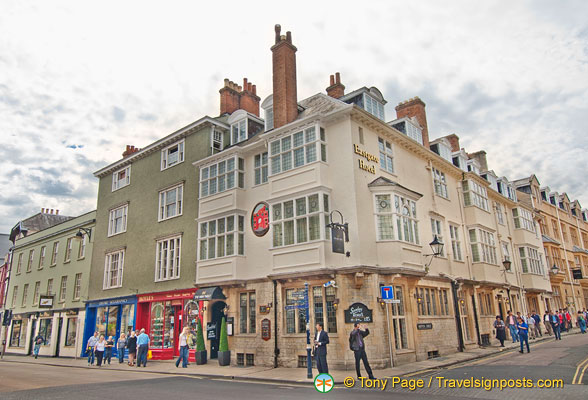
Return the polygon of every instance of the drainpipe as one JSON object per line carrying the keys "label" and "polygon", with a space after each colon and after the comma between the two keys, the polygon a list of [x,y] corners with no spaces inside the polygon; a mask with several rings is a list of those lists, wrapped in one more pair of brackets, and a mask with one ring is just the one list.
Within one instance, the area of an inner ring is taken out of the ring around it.
{"label": "drainpipe", "polygon": [[452,292],[454,303],[454,310],[457,329],[458,337],[458,351],[463,352],[465,348],[461,320],[459,305],[458,298],[458,292],[459,284],[456,280],[452,279],[451,284]]}
{"label": "drainpipe", "polygon": [[278,358],[279,354],[278,341],[278,327],[277,296],[277,281],[273,279],[274,293],[274,300],[273,304],[274,312],[274,362],[274,368],[278,368]]}
{"label": "drainpipe", "polygon": [[[558,225],[563,248],[567,273],[571,288],[572,292],[572,296],[574,300],[575,311],[577,311],[578,303],[576,298],[574,284],[570,273],[570,269],[567,252],[562,229],[561,226],[561,222],[559,214],[559,207],[557,204],[555,205],[557,220],[558,218]],[[567,298],[566,303],[567,305]]]}

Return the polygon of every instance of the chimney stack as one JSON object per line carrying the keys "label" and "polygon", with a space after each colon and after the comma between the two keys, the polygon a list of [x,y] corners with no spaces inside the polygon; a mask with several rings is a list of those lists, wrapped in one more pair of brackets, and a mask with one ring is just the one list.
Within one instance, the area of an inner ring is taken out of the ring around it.
{"label": "chimney stack", "polygon": [[123,158],[128,156],[139,151],[140,149],[132,145],[126,145],[126,149],[125,150],[122,154]]}
{"label": "chimney stack", "polygon": [[231,114],[236,111],[242,109],[259,117],[259,104],[261,99],[256,95],[256,86],[249,82],[247,78],[244,78],[242,87],[228,79],[224,79],[224,87],[219,90],[220,96],[220,115],[227,114]]}
{"label": "chimney stack", "polygon": [[455,152],[460,151],[460,147],[459,138],[456,134],[453,134],[446,136],[446,138],[450,142],[452,150],[452,152]]}
{"label": "chimney stack", "polygon": [[337,99],[345,95],[344,94],[345,87],[340,81],[340,73],[338,72],[337,71],[335,75],[330,75],[330,86],[326,88],[326,89],[328,96],[329,96]]}
{"label": "chimney stack", "polygon": [[291,32],[288,31],[285,36],[281,34],[281,29],[280,25],[275,25],[275,44],[271,48],[272,54],[273,76],[273,100],[274,128],[278,128],[287,124],[295,120],[298,115],[297,92],[296,63],[296,54],[297,49],[292,43]]}
{"label": "chimney stack", "polygon": [[468,153],[468,158],[477,160],[480,165],[480,168],[481,172],[488,171],[488,167],[486,154],[488,154],[483,150],[480,151],[472,153]]}
{"label": "chimney stack", "polygon": [[417,120],[422,129],[423,146],[429,149],[429,139],[425,108],[425,104],[419,97],[415,97],[406,101],[399,103],[396,107],[397,118],[412,117],[416,117]]}

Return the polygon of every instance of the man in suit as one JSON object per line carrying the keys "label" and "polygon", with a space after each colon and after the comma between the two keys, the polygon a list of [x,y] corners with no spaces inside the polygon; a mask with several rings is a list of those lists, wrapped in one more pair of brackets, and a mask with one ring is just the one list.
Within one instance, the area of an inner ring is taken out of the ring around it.
{"label": "man in suit", "polygon": [[314,341],[315,351],[315,355],[317,367],[319,373],[328,373],[327,354],[327,344],[329,344],[329,338],[328,334],[324,330],[324,323],[320,322],[316,324],[316,328],[317,332]]}
{"label": "man in suit", "polygon": [[365,343],[364,338],[369,335],[369,329],[365,325],[361,326],[355,322],[353,331],[350,334],[349,343],[350,341],[350,348],[354,351],[356,371],[358,379],[361,377],[360,366],[360,360],[362,360],[367,373],[370,379],[375,379],[368,361],[367,356],[365,349]]}

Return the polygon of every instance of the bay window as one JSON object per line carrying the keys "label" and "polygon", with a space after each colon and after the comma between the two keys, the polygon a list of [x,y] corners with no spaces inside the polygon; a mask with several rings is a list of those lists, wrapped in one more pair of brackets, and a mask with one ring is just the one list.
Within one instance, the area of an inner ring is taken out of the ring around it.
{"label": "bay window", "polygon": [[317,126],[312,126],[303,130],[270,142],[270,153],[271,175],[273,175],[309,164],[318,161],[320,155],[321,161],[326,162],[326,149],[324,128],[319,128],[321,134],[317,135]]}
{"label": "bay window", "polygon": [[[417,214],[415,201],[409,199],[397,194],[375,194],[375,201],[377,240],[398,240],[419,245],[420,240],[419,238]],[[392,197],[394,201],[392,205]]]}
{"label": "bay window", "polygon": [[489,212],[488,204],[488,200],[487,189],[483,186],[472,180],[464,180],[462,182],[464,201],[465,206],[475,206]]}
{"label": "bay window", "polygon": [[208,166],[200,168],[200,196],[201,198],[223,192],[237,187],[244,188],[244,175],[245,163],[243,158],[235,156],[230,158]]}
{"label": "bay window", "polygon": [[329,198],[327,194],[319,193],[305,196],[272,205],[272,213],[273,247],[277,247],[303,243],[323,239],[328,239],[329,235],[328,228],[324,227],[329,223],[328,217],[329,205],[328,206]]}
{"label": "bay window", "polygon": [[512,211],[514,222],[515,228],[520,229],[525,229],[531,232],[535,232],[535,224],[531,212],[523,208],[513,208]]}
{"label": "bay window", "polygon": [[470,241],[474,262],[483,262],[491,264],[497,264],[496,251],[496,247],[494,238],[494,234],[482,229],[477,228],[469,230]]}
{"label": "bay window", "polygon": [[539,252],[535,248],[529,247],[519,247],[519,254],[521,262],[522,268],[522,273],[529,273],[541,275],[544,275],[544,267],[542,258]]}
{"label": "bay window", "polygon": [[200,227],[199,240],[200,244],[199,251],[199,260],[213,259],[227,256],[244,255],[244,216],[240,215],[231,215],[229,216],[220,218],[200,223]]}

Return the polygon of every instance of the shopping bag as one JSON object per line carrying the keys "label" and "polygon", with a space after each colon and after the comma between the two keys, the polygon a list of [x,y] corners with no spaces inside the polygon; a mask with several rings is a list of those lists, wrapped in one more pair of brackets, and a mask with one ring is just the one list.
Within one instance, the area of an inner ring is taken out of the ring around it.
{"label": "shopping bag", "polygon": [[151,360],[152,358],[152,351],[150,350],[148,350],[147,357],[148,360]]}

